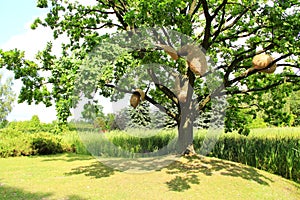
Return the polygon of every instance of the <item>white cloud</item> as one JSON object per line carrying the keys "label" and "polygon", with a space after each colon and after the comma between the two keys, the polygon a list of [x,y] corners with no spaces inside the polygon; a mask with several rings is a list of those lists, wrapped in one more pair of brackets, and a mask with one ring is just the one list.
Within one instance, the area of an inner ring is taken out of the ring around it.
{"label": "white cloud", "polygon": [[[53,45],[53,53],[58,56],[61,54],[61,43],[65,42],[65,43],[69,42],[65,34],[61,36],[56,40],[53,40],[53,33],[51,29],[40,26],[35,30],[31,30],[30,26],[37,17],[43,18],[47,15],[45,14],[41,16],[33,16],[32,20],[24,24],[26,31],[22,34],[11,36],[11,38],[4,43],[5,44],[0,45],[0,49],[7,50],[14,49],[16,48],[20,50],[25,51],[25,57],[31,60],[35,60],[35,56],[38,51],[44,49],[48,41],[52,41]],[[29,105],[26,103],[18,104],[16,99],[12,112],[9,114],[8,119],[10,121],[26,120],[30,120],[33,115],[38,115],[41,121],[46,122],[50,122],[56,119],[56,112],[54,107],[46,108],[44,104],[34,105]],[[107,113],[111,112],[112,108],[110,103],[108,106],[109,100],[107,99],[102,99],[100,104],[104,105],[104,112]],[[15,80],[14,83],[13,89],[17,95],[19,94],[22,84],[20,80]],[[78,1],[84,5],[93,5],[97,4],[97,1],[93,0],[81,0]],[[13,73],[3,69],[0,69],[0,73],[4,74],[2,78],[13,77]]]}

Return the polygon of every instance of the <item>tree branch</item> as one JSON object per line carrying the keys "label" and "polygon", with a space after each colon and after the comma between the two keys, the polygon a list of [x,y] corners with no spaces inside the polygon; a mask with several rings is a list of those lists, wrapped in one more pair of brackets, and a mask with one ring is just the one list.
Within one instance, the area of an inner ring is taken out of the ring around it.
{"label": "tree branch", "polygon": [[[107,26],[115,26],[121,28],[123,28],[121,25],[110,22],[108,22],[99,27],[89,27],[91,26],[81,27],[81,28],[89,30],[98,30],[106,27]],[[79,27],[81,26],[76,26]]]}
{"label": "tree branch", "polygon": [[211,95],[207,95],[199,104],[199,106],[197,108],[198,112],[199,111],[203,110],[206,105],[211,99]]}
{"label": "tree branch", "polygon": [[153,71],[154,70],[148,69],[148,72],[152,79],[152,80],[157,88],[159,88],[167,97],[171,99],[173,103],[175,103],[178,107],[179,103],[177,96],[170,90],[170,89],[165,86],[161,84],[160,84],[158,79],[155,75]]}
{"label": "tree branch", "polygon": [[[211,44],[215,42],[216,39],[219,35],[221,31],[221,29],[223,25],[225,22],[224,18],[225,20],[225,6],[224,6],[222,11],[222,15],[221,20],[219,26],[217,30],[213,35],[214,35],[214,39],[213,37]],[[226,1],[228,0],[225,0],[222,2]]]}
{"label": "tree branch", "polygon": [[227,0],[222,0],[224,1],[220,4],[221,5],[217,7],[213,15],[212,14],[212,18],[215,18],[220,10],[223,8],[225,13],[225,7],[227,3]]}
{"label": "tree branch", "polygon": [[124,30],[127,30],[128,26],[128,24],[126,24],[123,18],[124,13],[118,11],[120,10],[118,9],[122,10],[122,8],[117,6],[117,4],[113,1],[109,0],[108,3],[109,6],[113,9],[116,16],[118,20],[122,25],[123,26],[119,26]]}
{"label": "tree branch", "polygon": [[246,94],[251,92],[255,92],[268,90],[273,88],[284,83],[284,79],[282,80],[281,80],[277,82],[267,86],[260,88],[255,88],[249,89],[245,91],[238,90],[226,93],[228,94],[232,94],[230,95],[237,94]]}
{"label": "tree branch", "polygon": [[[255,46],[247,50],[236,55],[235,54],[236,59],[232,61],[232,63],[228,66],[228,70],[226,70],[226,72],[224,76],[224,83],[225,87],[227,87],[231,85],[237,81],[232,82],[234,80],[229,81],[229,76],[232,71],[237,65],[238,63],[247,58],[250,58],[254,56],[255,54],[243,55],[244,54],[248,53],[255,50],[256,49],[256,45],[253,45]],[[238,81],[243,79],[249,76],[248,75],[248,74],[250,75],[255,73],[259,70],[253,70],[251,71],[246,73],[239,76],[242,78],[238,79],[236,78],[237,80]],[[270,45],[265,48],[265,49],[260,51],[257,53],[256,54],[259,54],[264,52],[274,47],[274,44],[270,44]],[[272,66],[271,64],[270,66]]]}
{"label": "tree branch", "polygon": [[221,31],[224,31],[233,27],[241,18],[241,17],[249,11],[249,8],[245,8],[245,10],[241,13],[239,13],[241,14],[237,16],[232,23],[222,29]]}
{"label": "tree branch", "polygon": [[105,11],[97,9],[88,9],[90,10],[85,10],[85,13],[83,15],[85,16],[93,12],[97,12],[103,14],[107,14],[107,15],[111,14],[115,14],[115,12],[113,11]]}
{"label": "tree branch", "polygon": [[[145,100],[149,101],[150,103],[156,107],[161,111],[164,113],[165,113],[172,118],[178,122],[178,116],[174,113],[172,112],[168,109],[157,102],[146,94],[145,95]],[[133,94],[133,91],[128,91],[130,90],[123,89],[111,84],[105,84],[104,86],[116,89],[117,90],[120,92],[131,94]]]}
{"label": "tree branch", "polygon": [[208,49],[209,45],[209,41],[211,36],[211,33],[210,32],[212,19],[210,15],[208,5],[206,0],[201,0],[203,9],[206,22],[206,25],[204,31],[204,38],[202,43],[202,47],[205,49]]}
{"label": "tree branch", "polygon": [[[250,36],[253,34],[256,34],[257,31],[263,28],[268,28],[268,26],[262,26],[264,27],[259,26],[254,28],[253,29],[253,30],[249,32],[248,31],[247,29],[239,30],[233,35],[231,35],[222,39],[217,40],[217,37],[214,38],[213,42],[216,43],[225,42],[223,41],[234,39],[242,38]],[[246,32],[246,34],[240,35],[238,34],[244,33]]]}
{"label": "tree branch", "polygon": [[249,72],[250,73],[245,73],[229,81],[228,82],[225,86],[227,87],[233,84],[234,84],[234,83],[246,78],[251,75],[257,72],[261,71],[270,67],[274,64],[280,60],[281,60],[288,57],[289,56],[293,54],[291,53],[284,55],[272,61],[269,65],[262,69],[258,70],[255,69]]}
{"label": "tree branch", "polygon": [[188,14],[191,18],[199,9],[201,5],[201,3],[199,1],[195,0],[193,0],[191,4],[190,3],[190,8]]}
{"label": "tree branch", "polygon": [[151,98],[147,95],[145,95],[145,100],[149,101],[151,104],[158,108],[161,112],[165,113],[172,118],[178,123],[179,123],[179,119],[177,115],[164,107],[164,106],[161,105],[153,99]]}

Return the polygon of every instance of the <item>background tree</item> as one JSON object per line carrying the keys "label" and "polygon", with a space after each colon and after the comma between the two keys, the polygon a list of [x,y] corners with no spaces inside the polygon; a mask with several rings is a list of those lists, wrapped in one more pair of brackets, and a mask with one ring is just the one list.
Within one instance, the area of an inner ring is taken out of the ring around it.
{"label": "background tree", "polygon": [[11,112],[13,103],[15,99],[15,95],[12,89],[12,87],[13,83],[11,78],[8,78],[3,84],[2,81],[2,76],[0,73],[0,127],[4,127],[7,122],[6,119],[7,115]]}
{"label": "background tree", "polygon": [[[43,102],[49,106],[54,102],[57,110],[59,120],[65,122],[70,115],[69,111],[72,107],[74,83],[82,60],[110,34],[102,32],[106,28],[111,28],[117,31],[131,31],[134,35],[134,29],[145,27],[167,27],[193,38],[194,44],[201,45],[216,65],[214,69],[222,76],[229,106],[226,112],[226,131],[237,129],[242,133],[245,126],[253,117],[248,117],[240,114],[242,109],[259,105],[259,109],[266,113],[268,120],[272,121],[272,116],[280,120],[283,115],[281,107],[285,99],[295,88],[291,86],[299,84],[299,73],[294,72],[299,68],[299,29],[300,25],[299,10],[300,4],[298,0],[277,1],[272,2],[261,0],[257,1],[201,0],[174,1],[164,0],[160,1],[154,0],[97,0],[93,6],[86,6],[72,2],[39,0],[37,5],[42,8],[50,7],[50,11],[45,19],[36,19],[31,28],[35,28],[39,25],[50,27],[54,32],[54,38],[58,38],[61,34],[66,33],[70,41],[62,46],[63,50],[62,56],[58,58],[52,55],[50,42],[44,51],[38,53],[37,59],[43,64],[39,65],[24,58],[24,54],[18,50],[13,50],[6,52],[1,52],[1,66],[14,71],[16,80],[22,78],[23,86],[19,98],[20,102],[36,103]],[[162,49],[154,48],[144,52],[133,51],[114,63],[98,63],[103,73],[96,83],[99,94],[106,96],[111,96],[114,89],[121,77],[130,69],[150,59],[156,63],[160,62],[171,67],[187,79],[192,87],[199,103],[199,111],[209,106],[210,100],[215,91],[209,91],[201,78],[193,73],[188,69],[183,70],[181,59],[175,62],[170,60]],[[172,109],[178,107],[178,103],[168,89],[156,84],[156,90],[145,99],[153,104],[164,106],[164,110],[179,124],[185,123],[190,116],[171,114],[165,105],[171,102]],[[255,55],[262,53],[273,54],[274,60],[268,67],[276,63],[278,73],[266,74],[257,69],[252,68],[252,59]],[[192,129],[184,131],[179,129],[179,138],[183,137],[188,138],[184,146],[191,142]],[[47,77],[42,76],[38,71],[46,71],[52,75]],[[269,91],[269,96],[267,100],[263,99],[265,91]],[[54,86],[51,90],[46,87],[47,83]],[[254,109],[249,109],[248,115],[254,114]],[[165,100],[159,99],[162,94]]]}
{"label": "background tree", "polygon": [[103,106],[101,105],[95,105],[91,102],[87,102],[87,103],[83,105],[83,109],[81,113],[82,118],[86,121],[92,123],[94,122],[96,118],[104,118],[105,116],[105,114],[103,112]]}
{"label": "background tree", "polygon": [[128,122],[127,126],[131,128],[150,128],[151,126],[150,108],[150,106],[148,102],[142,102],[136,109],[130,108],[130,119]]}
{"label": "background tree", "polygon": [[300,91],[295,91],[297,92],[293,92],[291,96],[287,99],[287,102],[285,106],[286,112],[292,114],[293,116],[293,126],[300,126]]}

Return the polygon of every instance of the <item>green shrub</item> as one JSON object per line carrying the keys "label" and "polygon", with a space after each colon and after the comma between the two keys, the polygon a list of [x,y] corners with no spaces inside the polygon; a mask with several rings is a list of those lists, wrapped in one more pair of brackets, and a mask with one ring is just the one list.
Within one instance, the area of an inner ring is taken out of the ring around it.
{"label": "green shrub", "polygon": [[0,130],[0,157],[20,156],[24,156],[33,155],[34,153],[33,148],[32,150],[31,143],[32,139],[30,135],[18,132],[8,129],[4,129]]}
{"label": "green shrub", "polygon": [[66,152],[75,152],[75,149],[71,146],[72,145],[62,141],[63,134],[57,135],[50,133],[43,132],[37,133],[25,133],[8,128],[9,129],[0,129],[0,157],[19,156],[26,156],[39,154],[41,155],[48,154],[52,154]]}
{"label": "green shrub", "polygon": [[250,129],[263,128],[267,128],[268,124],[267,126],[267,123],[265,123],[263,118],[258,117],[254,119],[253,119],[251,123],[246,126]]}
{"label": "green shrub", "polygon": [[39,120],[38,116],[34,115],[31,119],[32,120],[21,121],[17,121],[9,122],[5,128],[12,129],[15,131],[26,133],[33,133],[44,132],[53,133],[57,134],[63,131],[68,130],[68,127],[59,127],[57,123],[58,122],[47,123],[43,123]]}
{"label": "green shrub", "polygon": [[64,151],[61,143],[61,139],[57,137],[45,134],[38,135],[33,137],[32,144],[32,148],[37,154],[42,155],[47,155],[52,154],[61,153]]}

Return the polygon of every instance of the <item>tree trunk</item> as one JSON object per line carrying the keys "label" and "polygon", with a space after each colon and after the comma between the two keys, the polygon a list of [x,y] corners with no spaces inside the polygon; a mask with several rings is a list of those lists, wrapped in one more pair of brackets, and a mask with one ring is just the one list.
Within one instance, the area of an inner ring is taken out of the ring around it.
{"label": "tree trunk", "polygon": [[193,146],[193,120],[192,111],[189,109],[182,109],[183,112],[181,113],[180,122],[178,126],[178,133],[177,152],[184,155],[196,154],[195,153]]}

